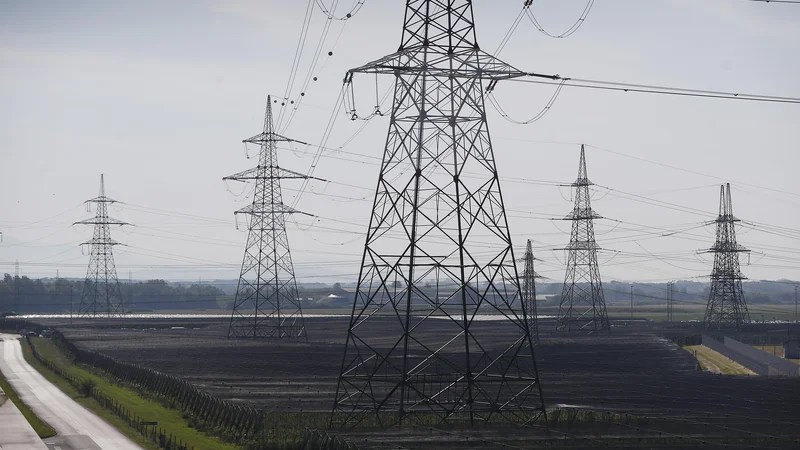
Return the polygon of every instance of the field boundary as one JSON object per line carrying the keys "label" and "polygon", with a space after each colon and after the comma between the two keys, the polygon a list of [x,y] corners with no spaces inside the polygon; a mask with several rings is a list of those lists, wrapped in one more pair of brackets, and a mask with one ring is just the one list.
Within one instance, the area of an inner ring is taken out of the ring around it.
{"label": "field boundary", "polygon": [[116,400],[104,394],[87,380],[82,379],[72,376],[64,371],[53,362],[39,354],[30,338],[26,336],[25,339],[34,358],[47,368],[81,392],[97,401],[100,406],[114,414],[138,432],[141,436],[157,445],[160,449],[171,450],[194,450],[193,446],[175,439],[169,431],[162,428],[150,427],[140,418],[127,409]]}
{"label": "field boundary", "polygon": [[[235,443],[248,450],[258,450],[270,448],[357,449],[338,438],[333,440],[325,431],[313,431],[322,428],[304,420],[295,413],[270,412],[220,399],[201,390],[182,378],[138,365],[119,361],[100,352],[81,349],[70,341],[57,329],[53,329],[51,339],[72,362],[88,366],[113,378],[157,402],[181,412],[191,427],[231,443]],[[46,327],[22,319],[0,319],[0,328],[15,330],[25,329],[40,332]],[[37,353],[35,358],[79,390],[82,380],[71,379],[53,363]],[[137,418],[120,416],[136,429]],[[114,399],[110,400],[97,399],[98,403],[113,405]],[[326,413],[323,421],[327,425],[330,417]],[[147,438],[152,438],[153,430],[148,430]],[[312,442],[322,447],[308,447]],[[182,447],[166,447],[172,450]]]}

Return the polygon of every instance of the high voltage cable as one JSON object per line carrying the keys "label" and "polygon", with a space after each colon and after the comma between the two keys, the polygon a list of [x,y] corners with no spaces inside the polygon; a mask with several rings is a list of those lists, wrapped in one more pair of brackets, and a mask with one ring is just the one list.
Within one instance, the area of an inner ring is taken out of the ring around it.
{"label": "high voltage cable", "polygon": [[[284,124],[284,114],[285,110],[282,108],[279,115],[277,127],[281,132],[285,132],[293,121],[311,82],[317,80],[315,73],[325,43],[333,20],[345,21],[328,53],[328,58],[330,58],[343,34],[348,21],[360,11],[366,0],[355,0],[350,11],[343,16],[337,18],[334,14],[340,0],[334,0],[331,7],[327,8],[320,0],[314,0],[319,9],[326,15],[327,20],[312,58],[312,62],[305,79],[300,88],[300,92],[299,96],[295,96],[294,100],[290,100],[291,91],[285,96],[283,104],[289,100],[289,105],[293,105],[288,118]],[[326,58],[319,70],[321,71],[324,67],[328,60]]]}
{"label": "high voltage cable", "polygon": [[524,120],[512,119],[501,106],[491,90],[487,93],[486,97],[495,109],[501,116],[503,118],[512,123],[520,125],[525,125],[533,123],[539,120],[547,114],[557,99],[565,84],[565,80],[562,80],[558,85],[551,97],[542,109],[530,119]]}
{"label": "high voltage cable", "polygon": [[800,196],[800,193],[791,192],[762,186],[740,181],[732,180],[714,175],[709,174],[664,163],[626,154],[618,151],[596,146],[590,144],[586,144],[587,147],[614,154],[620,156],[668,168],[723,181],[730,181],[735,185],[737,184],[765,190],[795,196]]}
{"label": "high voltage cable", "polygon": [[[308,0],[300,35],[290,71],[289,78],[286,85],[284,95],[281,97],[285,100],[289,98],[297,73],[304,48],[310,25],[310,20],[313,12],[314,0]],[[283,111],[282,107],[280,114],[282,116]],[[280,115],[279,117],[279,124],[280,122]]]}
{"label": "high voltage cable", "polygon": [[[331,9],[327,8],[321,0],[315,0],[316,4],[319,8],[329,19],[334,20],[347,20],[353,17],[360,11],[364,4],[366,0],[355,0],[353,6],[350,11],[341,17],[337,17],[333,15],[335,8],[335,6]],[[334,6],[338,2],[334,1]]]}
{"label": "high voltage cable", "polygon": [[575,33],[584,23],[594,4],[595,0],[589,0],[583,11],[577,20],[563,33],[556,35],[551,34],[547,31],[544,28],[536,18],[530,8],[534,0],[526,0],[523,7],[523,11],[537,29],[546,36],[553,38],[562,38],[567,37]]}
{"label": "high voltage cable", "polygon": [[633,92],[666,95],[751,101],[794,104],[800,104],[800,98],[796,97],[775,96],[704,90],[654,85],[648,85],[608,81],[562,77],[557,75],[549,76],[533,73],[529,73],[530,76],[540,78],[549,78],[553,81],[547,81],[539,79],[521,78],[511,78],[507,81],[514,82],[550,85],[558,85],[562,83],[566,86],[572,87],[605,90],[625,92]]}
{"label": "high voltage cable", "polygon": [[[329,15],[326,20],[316,48],[313,54],[308,72],[304,81],[300,88],[301,94],[297,100],[292,100],[288,97],[283,100],[281,105],[282,107],[279,113],[276,125],[276,130],[283,132],[287,129],[296,112],[300,102],[305,95],[305,91],[312,79],[316,80],[313,74],[321,56],[323,51],[323,47],[325,43],[333,21]],[[285,126],[282,126],[286,109],[283,107],[288,100],[289,105],[295,104]],[[332,11],[335,11],[338,4],[338,0],[333,0]],[[289,97],[293,93],[289,90]],[[343,25],[342,32],[345,27]],[[329,51],[329,56],[332,54]]]}

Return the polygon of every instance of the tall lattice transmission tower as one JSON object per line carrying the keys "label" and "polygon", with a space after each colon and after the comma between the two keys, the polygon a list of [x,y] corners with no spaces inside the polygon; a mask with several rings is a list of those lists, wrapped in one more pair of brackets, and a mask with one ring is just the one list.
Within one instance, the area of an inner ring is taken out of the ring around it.
{"label": "tall lattice transmission tower", "polygon": [[739,253],[750,251],[736,242],[735,225],[740,220],[733,215],[730,184],[720,186],[720,197],[719,214],[716,220],[716,239],[714,245],[705,252],[714,254],[714,265],[711,275],[711,288],[707,307],[704,318],[704,327],[729,328],[740,328],[743,324],[751,322],[742,287],[742,280],[747,278],[740,272]]}
{"label": "tall lattice transmission tower", "polygon": [[533,254],[532,241],[528,238],[526,249],[523,260],[525,264],[523,273],[522,292],[522,299],[526,306],[525,309],[527,313],[528,324],[528,328],[531,335],[531,339],[534,344],[539,344],[539,336],[538,317],[536,301],[536,278],[542,278],[539,274],[535,272],[534,263],[536,259]]}
{"label": "tall lattice transmission tower", "polygon": [[280,179],[305,179],[311,177],[280,167],[277,158],[277,142],[300,142],[277,134],[273,128],[272,99],[268,96],[263,128],[263,132],[242,142],[260,146],[258,165],[254,168],[223,178],[225,180],[254,183],[254,198],[251,204],[234,213],[248,215],[248,235],[228,332],[228,338],[281,339],[293,339],[308,340],[300,303],[285,224],[287,214],[304,214],[282,203]]}
{"label": "tall lattice transmission tower", "polygon": [[611,330],[607,315],[603,289],[598,266],[597,253],[600,249],[595,240],[593,220],[603,218],[592,209],[589,187],[593,184],[588,178],[583,144],[581,150],[578,177],[570,186],[575,190],[574,210],[563,219],[572,222],[570,244],[564,249],[568,251],[566,274],[560,301],[557,324],[558,330],[583,330],[591,332],[607,332]]}
{"label": "tall lattice transmission tower", "polygon": [[[407,0],[401,44],[397,52],[350,71],[345,79],[349,83],[355,73],[394,75],[394,97],[384,155],[368,230],[331,420],[332,427],[353,428],[366,420],[384,425],[462,421],[469,423],[499,419],[523,422],[535,420],[545,413],[524,303],[521,309],[518,275],[484,108],[484,80],[494,81],[527,75],[479,49],[476,39],[471,0]],[[476,315],[492,314],[503,320],[477,321]]]}
{"label": "tall lattice transmission tower", "polygon": [[113,247],[121,243],[111,238],[110,227],[129,225],[128,223],[112,218],[108,216],[108,206],[117,201],[105,196],[104,177],[101,173],[99,196],[84,202],[88,205],[95,204],[95,217],[74,223],[76,224],[93,225],[94,230],[92,239],[81,244],[89,246],[90,259],[84,283],[78,312],[78,316],[89,317],[103,316],[112,317],[118,317],[125,314],[124,303],[116,271],[113,253]]}

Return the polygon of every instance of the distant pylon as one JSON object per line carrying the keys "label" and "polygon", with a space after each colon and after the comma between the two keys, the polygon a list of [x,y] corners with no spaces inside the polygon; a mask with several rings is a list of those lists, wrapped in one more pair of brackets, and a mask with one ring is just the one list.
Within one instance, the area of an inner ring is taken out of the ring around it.
{"label": "distant pylon", "polygon": [[232,181],[251,182],[255,184],[253,203],[234,213],[248,215],[248,235],[228,332],[228,338],[281,339],[307,339],[285,225],[286,214],[305,214],[282,203],[280,179],[303,179],[311,177],[279,167],[277,157],[277,142],[300,142],[274,133],[271,100],[268,96],[264,123],[263,132],[242,142],[260,145],[258,166],[222,179]]}
{"label": "distant pylon", "polygon": [[539,344],[539,335],[538,318],[536,296],[536,288],[535,286],[537,278],[542,278],[539,274],[535,272],[534,265],[535,258],[533,254],[532,245],[532,241],[528,238],[524,260],[525,263],[523,275],[522,292],[522,299],[525,305],[531,339],[534,345]]}
{"label": "distant pylon", "polygon": [[589,186],[593,184],[588,178],[586,166],[584,145],[581,149],[578,179],[569,186],[575,189],[575,199],[573,211],[563,219],[572,222],[570,245],[564,249],[568,251],[566,274],[560,301],[557,324],[558,330],[585,330],[591,332],[606,332],[610,331],[603,291],[597,259],[597,252],[600,248],[595,241],[593,220],[603,218],[591,209]]}
{"label": "distant pylon", "polygon": [[740,272],[739,253],[750,251],[736,242],[735,225],[739,220],[733,214],[730,184],[720,186],[720,197],[719,214],[716,220],[716,237],[715,244],[705,253],[714,253],[714,265],[711,275],[711,288],[704,320],[705,327],[726,328],[739,328],[744,324],[749,323],[750,319],[742,288],[742,280],[747,278]]}
{"label": "distant pylon", "polygon": [[125,314],[124,304],[116,271],[112,248],[121,244],[111,238],[110,225],[124,226],[129,224],[108,216],[107,205],[117,202],[105,195],[104,177],[101,173],[100,191],[98,197],[85,201],[86,205],[94,202],[96,211],[95,217],[74,223],[76,224],[95,225],[92,239],[81,244],[90,246],[90,259],[82,292],[78,315],[85,317],[105,316],[110,317],[118,317]]}
{"label": "distant pylon", "polygon": [[[484,84],[528,75],[481,50],[476,40],[472,0],[407,0],[400,50],[349,72],[344,81],[349,83],[355,73],[391,75],[394,83],[394,101],[353,305],[331,421],[333,427],[349,429],[363,423],[387,426],[412,424],[515,422],[525,424],[543,416],[545,411],[527,320],[520,302],[519,279],[484,107]],[[480,323],[475,317],[487,314],[503,319]],[[435,286],[424,286],[433,278]]]}

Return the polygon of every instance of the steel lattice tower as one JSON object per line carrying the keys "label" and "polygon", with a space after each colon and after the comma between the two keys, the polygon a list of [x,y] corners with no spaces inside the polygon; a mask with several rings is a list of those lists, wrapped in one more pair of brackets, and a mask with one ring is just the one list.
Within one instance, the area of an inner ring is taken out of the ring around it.
{"label": "steel lattice tower", "polygon": [[302,213],[282,203],[280,179],[303,179],[311,177],[279,167],[277,157],[277,142],[301,142],[276,134],[273,127],[271,97],[268,97],[262,134],[261,133],[242,142],[260,145],[258,166],[222,179],[231,181],[251,182],[255,184],[253,203],[234,213],[249,215],[248,235],[228,333],[228,338],[283,339],[307,339],[286,230],[285,219],[287,214]]}
{"label": "steel lattice tower", "polygon": [[[476,41],[471,0],[407,0],[401,46],[397,52],[350,71],[345,79],[350,82],[354,73],[394,74],[394,98],[389,128],[353,306],[330,426],[348,429],[366,421],[383,425],[459,421],[471,422],[500,418],[524,422],[538,419],[545,412],[524,304],[520,299],[518,275],[485,114],[483,83],[527,75],[481,50]],[[479,314],[497,314],[505,319],[481,323],[473,319]],[[436,281],[428,288],[426,280]]]}
{"label": "steel lattice tower", "polygon": [[742,287],[742,280],[747,278],[740,272],[739,254],[748,250],[736,242],[735,225],[739,220],[733,214],[730,184],[720,186],[720,197],[719,214],[716,220],[716,237],[715,244],[706,252],[714,254],[714,265],[711,275],[711,288],[704,320],[705,327],[728,328],[739,328],[750,321],[748,309],[745,300]]}
{"label": "steel lattice tower", "polygon": [[108,205],[117,202],[105,195],[104,177],[101,173],[99,196],[84,202],[88,204],[94,203],[96,211],[95,217],[74,223],[76,224],[95,225],[92,239],[82,244],[90,246],[90,259],[82,292],[78,315],[84,317],[94,317],[98,316],[119,317],[125,314],[123,298],[117,276],[113,255],[113,247],[121,244],[111,238],[110,229],[112,225],[121,226],[129,224],[108,216]]}
{"label": "steel lattice tower", "polygon": [[588,178],[586,166],[584,145],[581,150],[578,179],[569,186],[575,189],[575,199],[573,211],[563,219],[572,222],[570,245],[564,249],[568,251],[566,274],[561,296],[557,321],[559,330],[585,330],[591,332],[606,332],[610,331],[603,291],[597,259],[597,252],[600,248],[595,241],[593,220],[603,218],[591,209],[589,186],[593,184]]}
{"label": "steel lattice tower", "polygon": [[525,255],[523,259],[525,263],[523,275],[522,292],[522,299],[526,306],[526,310],[531,338],[534,344],[539,344],[539,335],[538,318],[536,300],[536,279],[542,277],[534,270],[534,263],[536,259],[533,254],[532,245],[532,241],[528,238]]}

